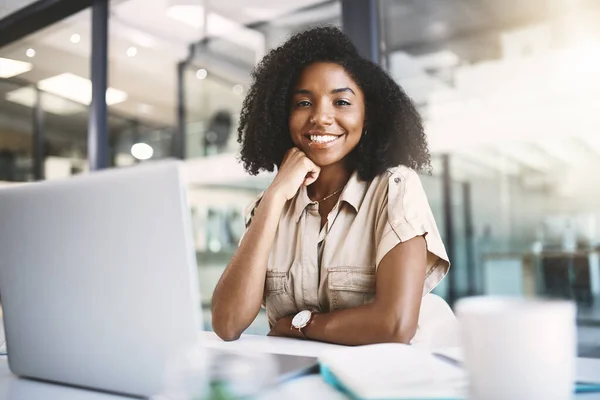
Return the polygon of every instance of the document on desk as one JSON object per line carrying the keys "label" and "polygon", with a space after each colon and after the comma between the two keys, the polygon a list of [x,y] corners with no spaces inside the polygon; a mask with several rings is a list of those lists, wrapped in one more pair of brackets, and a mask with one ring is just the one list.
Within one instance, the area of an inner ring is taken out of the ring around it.
{"label": "document on desk", "polygon": [[201,339],[205,347],[229,350],[241,352],[259,352],[277,354],[281,354],[297,356],[319,357],[324,351],[348,347],[344,346],[324,343],[314,341],[256,335],[249,335],[243,334],[237,341],[226,342],[222,340],[213,332],[201,332]]}
{"label": "document on desk", "polygon": [[576,364],[576,377],[578,382],[587,383],[592,383],[600,385],[600,359],[578,358]]}
{"label": "document on desk", "polygon": [[[583,358],[579,357],[576,361],[576,380],[578,384],[580,383],[600,385],[600,359]],[[459,347],[448,347],[434,350],[432,354],[455,363],[458,365],[462,365],[464,359],[463,350]]]}
{"label": "document on desk", "polygon": [[468,380],[466,374],[463,369],[434,357],[431,353],[425,350],[402,344],[378,344],[351,348],[329,350],[320,356],[321,372],[325,380],[333,386],[349,394],[354,398],[363,399],[466,399]]}
{"label": "document on desk", "polygon": [[[334,387],[351,395],[351,397],[363,400],[378,399],[435,399],[458,400],[467,398],[468,384],[468,374],[462,367],[463,354],[461,348],[448,348],[436,350],[433,354],[426,350],[400,344],[380,344],[353,348],[335,349],[324,352],[319,358],[321,366],[321,373],[326,381]],[[590,359],[578,358],[576,364],[576,378],[577,382],[574,392],[579,393],[596,392],[600,391],[600,359]]]}

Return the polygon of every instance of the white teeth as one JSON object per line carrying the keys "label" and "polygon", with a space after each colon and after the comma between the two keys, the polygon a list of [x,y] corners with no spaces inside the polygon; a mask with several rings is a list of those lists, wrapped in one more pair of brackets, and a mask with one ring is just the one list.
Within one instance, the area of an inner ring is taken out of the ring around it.
{"label": "white teeth", "polygon": [[311,135],[310,138],[311,141],[321,143],[325,143],[333,141],[337,139],[339,137],[332,135]]}

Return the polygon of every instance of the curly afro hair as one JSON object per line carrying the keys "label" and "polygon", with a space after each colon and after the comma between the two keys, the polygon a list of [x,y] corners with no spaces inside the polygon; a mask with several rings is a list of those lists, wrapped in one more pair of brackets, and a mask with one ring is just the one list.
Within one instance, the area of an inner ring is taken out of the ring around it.
{"label": "curly afro hair", "polygon": [[342,66],[364,93],[367,136],[363,135],[358,145],[344,160],[350,171],[357,170],[360,178],[368,181],[392,167],[402,164],[416,170],[430,169],[430,157],[421,118],[411,100],[387,73],[378,65],[360,56],[356,48],[345,34],[335,27],[318,27],[295,35],[281,46],[269,52],[256,67],[252,74],[253,82],[243,103],[238,130],[238,141],[241,145],[241,160],[249,174],[256,175],[262,170],[273,172],[275,166],[280,167],[285,154],[293,145],[288,126],[292,92],[301,71],[310,64],[317,62],[331,62]]}

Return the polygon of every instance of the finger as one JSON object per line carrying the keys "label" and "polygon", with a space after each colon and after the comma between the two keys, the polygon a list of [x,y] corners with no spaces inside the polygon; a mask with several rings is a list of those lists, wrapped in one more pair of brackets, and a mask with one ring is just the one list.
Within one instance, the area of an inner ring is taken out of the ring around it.
{"label": "finger", "polygon": [[310,172],[306,175],[306,176],[303,182],[304,187],[305,186],[308,186],[315,182],[318,178],[318,173]]}
{"label": "finger", "polygon": [[303,183],[306,187],[307,186],[315,182],[318,178],[320,174],[320,168],[314,164],[315,163],[310,162],[312,165],[305,178]]}
{"label": "finger", "polygon": [[320,173],[320,167],[318,166],[311,160],[306,156],[303,157],[303,162],[305,167],[307,170],[307,172],[317,172],[317,174]]}

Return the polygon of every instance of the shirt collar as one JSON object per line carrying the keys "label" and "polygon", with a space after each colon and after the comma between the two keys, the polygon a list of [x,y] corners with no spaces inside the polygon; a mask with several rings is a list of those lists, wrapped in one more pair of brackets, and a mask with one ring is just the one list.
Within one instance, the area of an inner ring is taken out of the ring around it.
{"label": "shirt collar", "polygon": [[[344,201],[354,208],[357,213],[361,205],[367,188],[367,182],[360,179],[356,170],[351,176],[346,186],[342,192],[339,200],[340,202]],[[304,185],[300,187],[298,195],[294,198],[294,219],[297,223],[300,219],[304,210],[309,204],[313,203],[308,196],[307,189]]]}
{"label": "shirt collar", "polygon": [[354,208],[357,213],[363,201],[368,186],[366,181],[362,180],[358,177],[358,173],[356,170],[351,176],[345,188],[340,196],[340,202],[345,201]]}
{"label": "shirt collar", "polygon": [[297,224],[304,210],[308,205],[312,203],[308,195],[306,186],[302,185],[299,190],[298,194],[294,199],[295,204],[294,207],[294,219]]}

